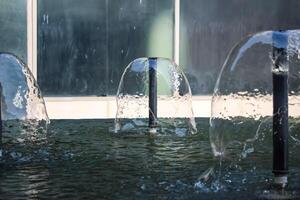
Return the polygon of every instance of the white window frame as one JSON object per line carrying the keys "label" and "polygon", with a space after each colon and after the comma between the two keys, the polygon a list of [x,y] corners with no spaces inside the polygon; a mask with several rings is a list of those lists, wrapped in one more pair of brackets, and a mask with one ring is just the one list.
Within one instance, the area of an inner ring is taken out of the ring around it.
{"label": "white window frame", "polygon": [[35,78],[37,78],[37,1],[39,0],[27,0],[27,64]]}
{"label": "white window frame", "polygon": [[[103,97],[83,96],[81,97],[44,97],[48,113],[50,119],[88,119],[111,118],[115,118],[116,108],[116,101],[114,96]],[[37,6],[38,0],[27,0],[27,59],[28,65],[34,76],[37,80],[37,11],[38,7]],[[174,0],[174,53],[173,58],[176,63],[179,63],[180,37],[180,0]],[[211,109],[211,96],[193,96],[193,108],[195,117],[210,117]]]}

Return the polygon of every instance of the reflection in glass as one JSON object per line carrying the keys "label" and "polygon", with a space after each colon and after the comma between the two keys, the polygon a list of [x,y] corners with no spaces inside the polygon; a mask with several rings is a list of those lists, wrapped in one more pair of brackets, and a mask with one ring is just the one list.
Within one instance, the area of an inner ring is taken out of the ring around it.
{"label": "reflection in glass", "polygon": [[0,52],[8,52],[12,53],[16,55],[26,62],[27,58],[27,27],[26,6],[27,0],[0,0],[0,36],[1,34],[0,41]]}
{"label": "reflection in glass", "polygon": [[95,95],[99,96],[112,95],[116,93],[118,85],[122,72],[128,63],[138,57],[151,56],[162,56],[170,58],[172,57],[173,48],[172,44],[173,38],[173,0],[162,1],[158,0],[130,0],[126,1],[118,0],[88,0],[84,1],[80,0],[54,0],[50,1],[42,0],[38,2],[38,81],[44,94],[50,96],[78,96]]}

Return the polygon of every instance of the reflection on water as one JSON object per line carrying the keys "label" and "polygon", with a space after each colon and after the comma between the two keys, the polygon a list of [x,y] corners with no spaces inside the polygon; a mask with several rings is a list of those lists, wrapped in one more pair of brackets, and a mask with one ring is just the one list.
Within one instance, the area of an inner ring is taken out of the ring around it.
{"label": "reflection on water", "polygon": [[[49,131],[48,139],[25,144],[6,141],[3,148],[3,155],[0,159],[0,199],[45,198],[82,199],[86,198],[93,199],[193,199],[232,199],[232,197],[249,199],[255,197],[266,189],[272,176],[271,170],[271,140],[266,139],[255,152],[251,153],[247,159],[227,161],[223,162],[221,177],[217,181],[215,177],[219,172],[218,161],[213,159],[208,134],[208,119],[197,120],[199,134],[186,137],[179,137],[173,134],[154,137],[148,135],[132,134],[115,135],[108,133],[108,129],[113,126],[113,121],[88,120],[70,121],[53,121]],[[297,146],[291,146],[292,153],[290,167],[290,187],[299,192],[299,179],[300,175],[298,150]],[[217,183],[220,190],[214,190]],[[204,174],[208,172],[212,174],[205,177]],[[236,151],[233,146],[232,151]]]}

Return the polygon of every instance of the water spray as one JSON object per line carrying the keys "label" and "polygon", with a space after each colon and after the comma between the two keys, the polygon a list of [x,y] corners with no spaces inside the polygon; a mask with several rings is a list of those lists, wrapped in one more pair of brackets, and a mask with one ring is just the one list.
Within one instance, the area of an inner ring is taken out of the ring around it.
{"label": "water spray", "polygon": [[156,132],[157,122],[157,58],[149,58],[149,123],[150,133],[154,133]]}
{"label": "water spray", "polygon": [[272,36],[273,42],[273,59],[274,63],[272,71],[273,83],[273,165],[274,183],[282,187],[286,186],[288,182],[288,136],[288,83],[288,57],[287,50],[288,40],[288,36],[287,32],[283,31],[275,31]]}

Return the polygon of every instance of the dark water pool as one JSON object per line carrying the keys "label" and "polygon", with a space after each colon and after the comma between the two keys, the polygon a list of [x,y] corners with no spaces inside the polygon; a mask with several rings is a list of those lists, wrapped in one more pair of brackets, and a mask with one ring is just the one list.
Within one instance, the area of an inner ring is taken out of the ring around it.
{"label": "dark water pool", "polygon": [[[0,165],[0,199],[257,199],[263,194],[268,194],[272,180],[271,166],[272,150],[271,139],[267,139],[260,144],[254,145],[256,150],[243,159],[230,159],[223,163],[220,172],[219,161],[212,158],[208,132],[208,119],[197,119],[199,134],[186,137],[180,137],[172,135],[154,137],[147,135],[116,135],[108,132],[109,128],[113,126],[113,120],[66,120],[52,121],[49,130],[48,136],[42,140],[33,142],[4,142]],[[289,192],[295,200],[300,189],[300,151],[297,145],[292,145],[290,149],[291,153]],[[199,181],[202,174],[214,166],[212,176],[208,176],[207,181]],[[240,147],[233,147],[232,152],[238,152]]]}

